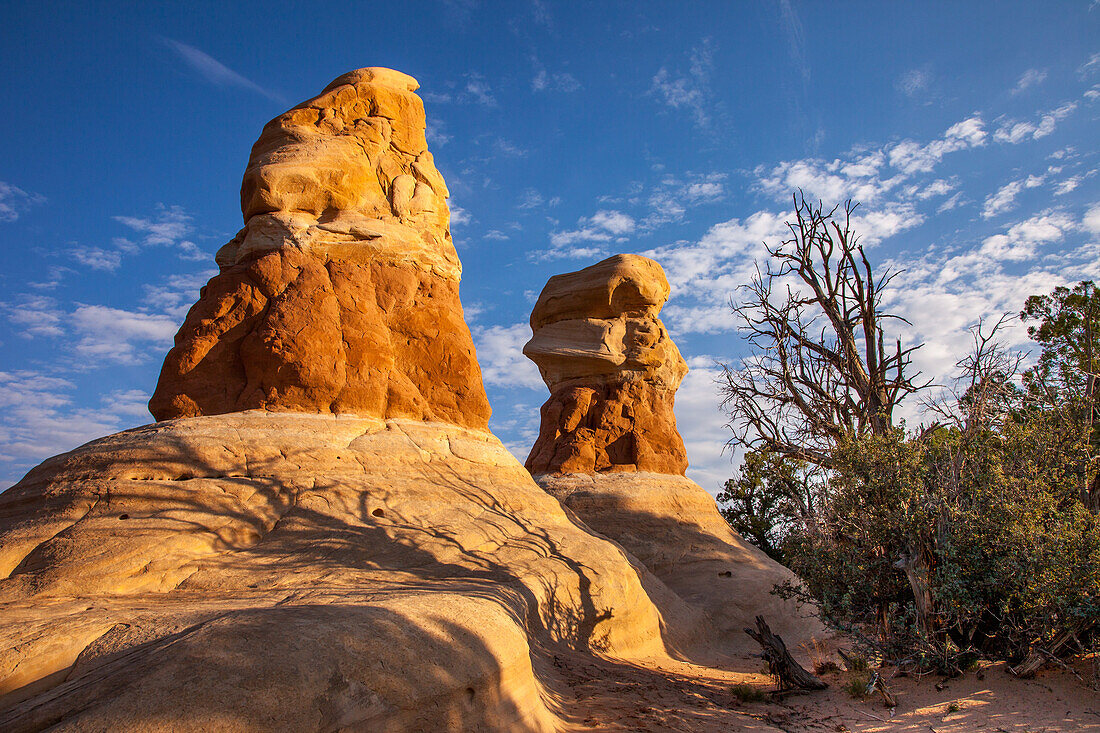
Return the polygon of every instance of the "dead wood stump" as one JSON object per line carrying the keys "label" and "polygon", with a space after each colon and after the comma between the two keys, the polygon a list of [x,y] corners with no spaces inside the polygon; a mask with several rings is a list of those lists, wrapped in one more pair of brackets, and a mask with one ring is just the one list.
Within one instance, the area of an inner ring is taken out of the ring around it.
{"label": "dead wood stump", "polygon": [[825,689],[828,685],[798,664],[789,653],[781,637],[773,634],[762,616],[756,616],[756,630],[746,627],[745,632],[761,645],[763,652],[761,656],[767,663],[771,674],[776,678],[779,691],[794,690],[816,690]]}

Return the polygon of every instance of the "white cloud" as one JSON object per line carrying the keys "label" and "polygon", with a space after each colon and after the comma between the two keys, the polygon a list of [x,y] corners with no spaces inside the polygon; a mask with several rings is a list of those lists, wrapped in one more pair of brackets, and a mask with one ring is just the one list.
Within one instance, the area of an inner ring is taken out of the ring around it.
{"label": "white cloud", "polygon": [[1100,71],[1100,52],[1092,54],[1087,61],[1082,64],[1077,70],[1078,75],[1083,79],[1087,79]]}
{"label": "white cloud", "polygon": [[575,92],[581,88],[580,82],[571,74],[567,72],[548,73],[545,69],[539,69],[531,81],[531,87],[533,91],[547,91],[567,93]]}
{"label": "white cloud", "polygon": [[834,159],[830,161],[814,158],[782,162],[770,169],[760,166],[754,172],[757,177],[757,184],[764,192],[786,202],[796,189],[801,190],[810,198],[833,202],[853,199],[867,204],[875,201],[900,183],[901,177],[885,178],[881,177],[881,169],[885,162],[885,154],[879,150],[864,154],[859,154],[851,160]]}
{"label": "white cloud", "polygon": [[47,199],[40,195],[27,192],[11,184],[0,181],[0,222],[14,222],[33,205],[44,203]]}
{"label": "white cloud", "polygon": [[[642,253],[662,264],[673,290],[673,299],[690,292],[695,297],[724,304],[731,291],[729,285],[736,280],[738,284],[748,282],[756,260],[763,252],[763,242],[779,243],[788,233],[784,222],[792,215],[761,210],[743,220],[736,218],[714,225],[697,243],[677,242],[651,249]],[[680,328],[691,324],[681,323]]]}
{"label": "white cloud", "polygon": [[990,218],[1001,213],[1014,209],[1016,205],[1016,196],[1025,189],[1035,188],[1043,183],[1044,178],[1040,176],[1029,176],[1029,178],[1012,181],[1002,186],[994,193],[988,196],[984,204],[982,214],[982,218]]}
{"label": "white cloud", "polygon": [[28,337],[36,336],[53,337],[64,335],[65,331],[61,324],[64,314],[55,299],[44,296],[31,296],[23,295],[13,304],[3,304],[2,308],[7,314],[11,324],[22,327],[22,335]]}
{"label": "white cloud", "polygon": [[913,98],[928,90],[932,80],[932,74],[926,69],[913,69],[904,73],[897,81],[895,85],[897,89],[907,96]]}
{"label": "white cloud", "polygon": [[1021,93],[1027,89],[1042,83],[1046,79],[1047,75],[1046,71],[1031,68],[1025,71],[1021,76],[1012,90],[1012,94],[1016,95]]}
{"label": "white cloud", "polygon": [[454,137],[446,132],[446,123],[434,116],[428,116],[426,123],[426,139],[430,146],[434,147],[443,146],[449,143]]}
{"label": "white cloud", "polygon": [[1012,225],[1005,233],[991,236],[984,240],[978,254],[994,260],[1023,261],[1036,257],[1038,253],[1038,246],[1061,240],[1066,232],[1074,227],[1074,221],[1065,213],[1044,213]]}
{"label": "white cloud", "polygon": [[1100,235],[1100,204],[1094,204],[1088,209],[1083,218],[1082,225],[1085,230],[1094,235]]}
{"label": "white cloud", "polygon": [[0,491],[16,481],[24,471],[48,457],[71,449],[92,439],[116,432],[122,428],[149,422],[146,406],[148,396],[140,390],[118,390],[103,396],[100,408],[82,408],[74,406],[72,394],[78,387],[70,380],[26,371],[0,372],[0,448],[0,460],[6,464],[0,477]]}
{"label": "white cloud", "polygon": [[108,271],[112,272],[120,266],[122,257],[122,252],[118,250],[106,250],[98,247],[86,246],[77,246],[69,250],[69,254],[79,263],[95,270]]}
{"label": "white cloud", "polygon": [[649,92],[669,107],[676,110],[684,109],[690,112],[697,126],[704,128],[710,127],[711,119],[708,109],[711,103],[710,77],[713,66],[713,51],[709,38],[691,52],[689,71],[685,74],[674,74],[665,67],[661,67],[653,78]]}
{"label": "white cloud", "polygon": [[146,246],[171,246],[176,245],[192,231],[191,218],[181,207],[175,205],[167,207],[159,203],[153,217],[113,216],[114,220],[126,226],[138,234],[143,235],[142,244]]}
{"label": "white cloud", "polygon": [[955,189],[956,185],[955,183],[942,179],[936,179],[921,189],[914,190],[914,194],[919,200],[923,200],[938,196],[943,196],[949,193]]}
{"label": "white cloud", "polygon": [[465,96],[470,100],[487,107],[497,107],[497,102],[488,83],[478,74],[472,73],[467,75],[467,81],[465,87]]}
{"label": "white cloud", "polygon": [[239,88],[257,93],[280,104],[286,105],[285,99],[281,96],[264,88],[218,61],[204,52],[192,46],[165,37],[162,42],[170,49],[191,69],[207,81],[217,86]]}
{"label": "white cloud", "polygon": [[996,142],[1011,144],[1017,144],[1028,139],[1039,139],[1051,134],[1059,121],[1066,118],[1076,110],[1078,105],[1074,102],[1070,102],[1048,111],[1040,114],[1039,121],[1035,123],[1010,119],[1001,123],[993,136]]}
{"label": "white cloud", "polygon": [[590,257],[603,251],[602,247],[573,247],[576,243],[593,242],[607,242],[621,238],[635,230],[635,220],[630,216],[617,210],[601,210],[589,217],[583,217],[578,221],[577,228],[572,230],[552,232],[550,237],[552,248],[537,254],[537,258],[546,259],[569,257]]}
{"label": "white cloud", "polygon": [[943,213],[959,207],[964,204],[964,197],[961,191],[954,194],[937,208],[937,213]]}
{"label": "white cloud", "polygon": [[687,449],[689,461],[688,476],[713,495],[734,472],[730,454],[724,450],[724,439],[731,436],[726,426],[728,419],[719,407],[721,399],[717,380],[721,373],[712,357],[702,355],[688,358],[690,370],[676,394],[675,407],[678,428]]}
{"label": "white cloud", "polygon": [[453,225],[463,225],[471,223],[472,219],[468,211],[462,208],[452,204],[450,207],[450,223]]}
{"label": "white cloud", "polygon": [[518,323],[508,326],[476,327],[472,328],[483,379],[486,384],[498,387],[531,389],[545,392],[545,387],[537,368],[522,352],[523,345],[531,338],[531,329],[527,323]]}
{"label": "white cloud", "polygon": [[181,324],[189,308],[198,300],[199,290],[219,271],[212,269],[185,274],[170,275],[157,285],[147,284],[143,286],[144,294],[142,302],[151,312],[164,314]]}
{"label": "white cloud", "polygon": [[857,209],[851,220],[852,229],[859,235],[861,244],[871,246],[899,233],[923,224],[924,218],[912,204],[902,203],[896,203],[888,208],[876,210],[869,210]]}
{"label": "white cloud", "polygon": [[932,171],[948,153],[984,146],[987,135],[981,115],[976,114],[949,127],[941,138],[922,145],[912,140],[904,140],[888,148],[888,156],[890,164],[907,175]]}
{"label": "white cloud", "polygon": [[515,208],[524,209],[535,209],[542,208],[546,203],[544,198],[540,192],[533,188],[527,188],[524,192]]}
{"label": "white cloud", "polygon": [[693,183],[688,185],[686,192],[687,197],[694,201],[712,201],[722,197],[725,193],[724,187],[720,182],[712,181],[707,182]]}
{"label": "white cloud", "polygon": [[170,343],[179,326],[177,319],[161,314],[152,314],[123,310],[100,305],[79,305],[70,317],[72,328],[80,338],[73,348],[78,357],[89,359],[98,364],[107,363],[135,364],[145,360],[145,355],[139,351],[139,345],[153,344],[162,346]]}
{"label": "white cloud", "polygon": [[1059,196],[1069,193],[1076,189],[1080,184],[1083,176],[1075,175],[1057,183],[1054,189],[1054,195]]}

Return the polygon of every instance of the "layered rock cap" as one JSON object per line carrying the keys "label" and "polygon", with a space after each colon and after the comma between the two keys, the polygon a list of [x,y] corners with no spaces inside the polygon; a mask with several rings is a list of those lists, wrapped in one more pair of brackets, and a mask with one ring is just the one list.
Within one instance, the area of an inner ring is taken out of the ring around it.
{"label": "layered rock cap", "polygon": [[490,413],[471,336],[459,300],[460,263],[449,233],[448,189],[426,145],[424,110],[415,78],[386,68],[364,68],[336,78],[322,93],[269,121],[253,147],[240,191],[245,227],[216,254],[220,272],[202,290],[165,361],[149,410],[159,420],[258,409],[431,420],[484,429]]}
{"label": "layered rock cap", "polygon": [[673,410],[675,393],[688,368],[658,315],[671,290],[660,264],[639,255],[616,255],[582,270],[552,277],[542,291],[530,318],[533,336],[523,352],[536,363],[552,395],[542,407],[540,434],[525,464],[531,474],[647,471],[683,475],[687,466],[686,451],[677,429]]}

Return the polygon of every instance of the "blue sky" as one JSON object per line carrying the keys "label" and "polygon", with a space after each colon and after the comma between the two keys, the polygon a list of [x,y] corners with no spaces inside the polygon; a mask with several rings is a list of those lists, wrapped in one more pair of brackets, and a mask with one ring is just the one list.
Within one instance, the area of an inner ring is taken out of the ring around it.
{"label": "blue sky", "polygon": [[[521,352],[532,302],[550,274],[581,268],[615,252],[641,252],[663,263],[675,290],[663,318],[692,368],[678,396],[677,412],[696,480],[712,492],[733,472],[714,381],[715,363],[745,356],[727,302],[749,277],[762,240],[777,241],[794,187],[833,203],[851,196],[862,202],[860,228],[876,264],[904,269],[889,304],[913,322],[903,336],[926,344],[917,359],[927,375],[944,377],[967,347],[967,327],[980,317],[1018,310],[1026,295],[1085,278],[1100,280],[1100,191],[1097,153],[1100,109],[1100,5],[1096,2],[911,3],[450,1],[395,3],[21,3],[8,6],[0,33],[0,100],[5,111],[0,147],[0,488],[43,459],[105,433],[150,421],[145,405],[172,337],[202,283],[214,273],[213,253],[240,228],[239,184],[251,145],[265,122],[353,67],[389,66],[418,78],[429,118],[429,144],[452,192],[453,232],[465,268],[462,295],[494,409],[493,430],[522,458],[533,441],[545,388]],[[1008,337],[1023,346],[1027,337],[1017,326]]]}

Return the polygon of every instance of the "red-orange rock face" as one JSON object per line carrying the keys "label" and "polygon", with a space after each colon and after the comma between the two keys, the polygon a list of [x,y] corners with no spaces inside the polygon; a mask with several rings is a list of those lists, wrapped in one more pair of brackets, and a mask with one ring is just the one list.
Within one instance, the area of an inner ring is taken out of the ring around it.
{"label": "red-orange rock face", "polygon": [[627,472],[640,471],[683,475],[687,467],[686,451],[676,426],[673,409],[675,392],[688,368],[657,315],[670,294],[666,277],[657,262],[635,255],[618,255],[583,270],[551,278],[538,299],[531,317],[533,336],[523,352],[537,364],[552,394],[542,408],[540,434],[525,464],[531,474]]}
{"label": "red-orange rock face", "polygon": [[216,255],[221,270],[200,293],[167,357],[149,409],[158,420],[259,409],[434,420],[485,429],[490,413],[471,336],[459,300],[460,263],[450,237],[446,187],[425,144],[423,108],[412,77],[386,69],[362,69],[337,78],[321,95],[271,120],[254,146],[241,188],[245,228]]}

